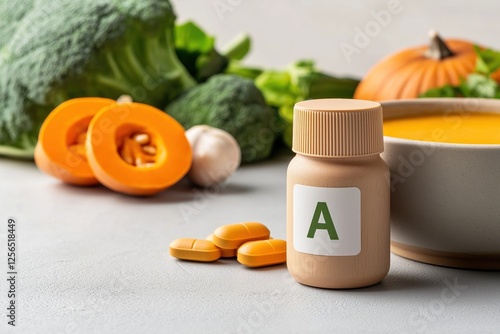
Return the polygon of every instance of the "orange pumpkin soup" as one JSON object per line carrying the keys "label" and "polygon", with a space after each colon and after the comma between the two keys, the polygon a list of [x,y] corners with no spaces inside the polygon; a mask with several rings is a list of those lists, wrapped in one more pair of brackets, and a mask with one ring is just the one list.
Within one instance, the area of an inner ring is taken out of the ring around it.
{"label": "orange pumpkin soup", "polygon": [[384,120],[384,135],[392,137],[426,141],[467,144],[500,144],[500,114],[490,113],[470,113],[462,115],[452,114],[447,115],[439,114],[433,114],[390,119]]}

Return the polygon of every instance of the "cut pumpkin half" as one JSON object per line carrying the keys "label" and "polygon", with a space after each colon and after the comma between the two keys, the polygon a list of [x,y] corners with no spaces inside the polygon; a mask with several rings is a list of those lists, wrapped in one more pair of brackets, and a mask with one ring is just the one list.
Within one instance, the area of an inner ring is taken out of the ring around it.
{"label": "cut pumpkin half", "polygon": [[34,156],[35,162],[38,168],[47,174],[51,175],[69,184],[82,185],[90,185],[99,184],[87,161],[85,149],[85,142],[88,126],[93,116],[102,108],[117,103],[111,99],[92,97],[87,98],[77,98],[69,100],[61,104],[52,111],[44,122],[40,130]]}
{"label": "cut pumpkin half", "polygon": [[100,110],[92,119],[89,126],[85,143],[88,162],[97,180],[107,187],[118,192],[133,195],[153,195],[165,189],[179,181],[190,169],[192,158],[191,149],[186,137],[184,129],[176,120],[154,107],[139,103],[120,103],[107,106]]}

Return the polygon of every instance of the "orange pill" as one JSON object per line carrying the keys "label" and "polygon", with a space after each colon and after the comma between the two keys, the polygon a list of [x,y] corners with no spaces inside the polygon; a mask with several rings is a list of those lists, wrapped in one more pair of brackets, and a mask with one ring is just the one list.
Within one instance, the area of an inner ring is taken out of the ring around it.
{"label": "orange pill", "polygon": [[[221,257],[224,258],[229,258],[236,257],[237,255],[237,249],[230,249],[220,248],[219,246],[221,253]],[[214,236],[215,235],[211,234],[205,239],[212,242],[214,241]]]}
{"label": "orange pill", "polygon": [[270,240],[263,240],[247,242],[238,249],[237,260],[242,264],[248,267],[259,267],[278,264],[286,262],[286,240],[272,239]]}
{"label": "orange pill", "polygon": [[211,262],[216,260],[221,257],[221,250],[217,247],[211,242],[207,240],[196,239],[188,238],[181,238],[177,239],[170,243],[169,247],[170,251],[170,255],[179,259],[186,260],[204,262]]}
{"label": "orange pill", "polygon": [[244,243],[249,241],[269,239],[270,233],[269,229],[263,224],[256,222],[248,222],[244,223],[241,223],[225,225],[218,228],[214,231],[213,243],[219,248],[232,249],[236,249]]}

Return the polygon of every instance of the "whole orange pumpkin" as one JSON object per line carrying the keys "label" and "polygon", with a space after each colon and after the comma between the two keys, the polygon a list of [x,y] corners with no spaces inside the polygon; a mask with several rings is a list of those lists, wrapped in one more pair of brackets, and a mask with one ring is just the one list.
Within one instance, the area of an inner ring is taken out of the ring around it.
{"label": "whole orange pumpkin", "polygon": [[415,98],[427,90],[449,84],[458,85],[461,79],[474,72],[476,60],[476,56],[473,43],[467,41],[450,39],[445,42],[436,33],[432,31],[430,45],[410,48],[401,51],[387,57],[373,67],[359,84],[354,94],[354,98],[379,101],[392,99]]}

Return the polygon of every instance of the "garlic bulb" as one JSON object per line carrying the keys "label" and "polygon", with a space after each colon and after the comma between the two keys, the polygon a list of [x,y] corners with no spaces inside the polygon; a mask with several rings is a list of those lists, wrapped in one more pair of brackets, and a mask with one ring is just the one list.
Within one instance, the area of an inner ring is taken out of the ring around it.
{"label": "garlic bulb", "polygon": [[186,131],[186,136],[191,146],[193,159],[191,168],[188,174],[189,179],[195,184],[201,186],[210,187],[223,182],[233,174],[235,170],[239,167],[241,159],[241,153],[239,145],[232,135],[225,131],[220,129],[205,125],[199,125],[193,127]]}

